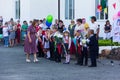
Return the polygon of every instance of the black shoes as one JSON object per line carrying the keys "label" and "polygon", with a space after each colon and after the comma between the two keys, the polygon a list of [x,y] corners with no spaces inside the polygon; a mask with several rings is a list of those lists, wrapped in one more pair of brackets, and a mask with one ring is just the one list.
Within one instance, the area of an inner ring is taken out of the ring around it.
{"label": "black shoes", "polygon": [[91,66],[87,66],[90,67],[98,67],[95,65],[89,65]]}
{"label": "black shoes", "polygon": [[62,64],[70,64],[70,62],[65,62]]}

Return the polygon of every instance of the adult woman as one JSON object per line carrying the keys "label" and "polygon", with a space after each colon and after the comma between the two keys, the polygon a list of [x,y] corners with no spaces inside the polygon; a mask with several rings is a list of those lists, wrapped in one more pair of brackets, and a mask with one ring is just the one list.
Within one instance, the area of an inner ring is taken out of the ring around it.
{"label": "adult woman", "polygon": [[58,31],[61,33],[63,33],[65,27],[63,21],[61,19],[59,22]]}
{"label": "adult woman", "polygon": [[21,27],[20,21],[18,19],[16,29],[16,44],[20,43],[20,39]]}
{"label": "adult woman", "polygon": [[73,38],[74,38],[74,32],[75,26],[76,26],[74,21],[72,20],[70,25],[69,25],[68,29],[70,33],[70,37]]}
{"label": "adult woman", "polygon": [[85,18],[82,19],[82,24],[84,25],[85,31],[85,36],[88,36],[89,26],[89,24],[87,23]]}
{"label": "adult woman", "polygon": [[74,34],[76,34],[78,30],[80,31],[82,39],[83,38],[85,37],[85,29],[83,24],[82,23],[82,19],[77,19],[76,23],[77,22],[76,28],[75,26]]}
{"label": "adult woman", "polygon": [[36,41],[37,37],[36,33],[37,35],[36,28],[34,28],[38,25],[38,21],[34,20],[32,23],[32,25],[28,28],[27,33],[27,35],[25,39],[24,50],[26,54],[26,62],[31,62],[30,59],[30,54],[33,53],[34,55],[34,62],[38,62],[37,55],[36,54],[38,50],[37,51],[37,46]]}
{"label": "adult woman", "polygon": [[106,39],[110,39],[111,35],[111,25],[109,21],[110,20],[107,20],[104,28],[104,31],[106,35]]}
{"label": "adult woman", "polygon": [[13,47],[14,45],[15,36],[15,32],[16,28],[15,29],[16,26],[14,22],[12,21],[10,21],[9,26],[9,39],[10,47]]}

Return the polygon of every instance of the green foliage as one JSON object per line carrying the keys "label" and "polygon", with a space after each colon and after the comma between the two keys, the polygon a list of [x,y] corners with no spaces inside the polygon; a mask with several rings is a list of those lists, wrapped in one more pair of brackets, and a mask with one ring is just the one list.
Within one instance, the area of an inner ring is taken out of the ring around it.
{"label": "green foliage", "polygon": [[111,40],[99,40],[98,42],[100,47],[101,46],[120,46],[120,43],[116,42],[112,42]]}

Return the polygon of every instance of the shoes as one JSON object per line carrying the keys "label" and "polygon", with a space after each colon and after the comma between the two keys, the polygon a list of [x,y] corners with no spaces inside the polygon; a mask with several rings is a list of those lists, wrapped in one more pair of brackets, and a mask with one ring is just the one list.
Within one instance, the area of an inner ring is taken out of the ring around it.
{"label": "shoes", "polygon": [[38,59],[34,59],[33,63],[34,61],[34,63],[40,61]]}
{"label": "shoes", "polygon": [[70,62],[65,62],[62,64],[70,64]]}
{"label": "shoes", "polygon": [[30,59],[26,59],[26,62],[29,63],[31,62]]}
{"label": "shoes", "polygon": [[87,67],[96,67],[98,66],[91,65],[89,66]]}

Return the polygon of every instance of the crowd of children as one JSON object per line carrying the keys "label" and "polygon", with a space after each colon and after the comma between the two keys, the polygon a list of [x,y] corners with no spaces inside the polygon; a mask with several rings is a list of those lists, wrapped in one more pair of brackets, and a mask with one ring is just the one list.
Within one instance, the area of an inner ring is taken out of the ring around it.
{"label": "crowd of children", "polygon": [[[15,24],[12,18],[9,22],[5,22],[5,26],[3,26],[3,32],[4,42],[5,47],[8,47],[8,45],[13,46],[14,46],[15,41],[20,44],[20,33],[22,36],[22,40],[25,40],[25,47],[26,45],[26,43],[32,42],[32,40],[26,41],[26,36],[31,37],[27,34],[33,35],[35,33],[36,33],[35,35],[37,35],[36,42],[37,49],[38,57],[44,57],[50,60],[58,62],[61,62],[62,57],[65,57],[65,61],[64,64],[69,64],[70,62],[71,55],[75,55],[77,60],[76,66],[77,65],[83,65],[87,66],[88,64],[88,53],[90,54],[91,62],[91,66],[89,67],[95,67],[97,66],[96,61],[97,56],[98,58],[98,41],[99,27],[97,23],[96,22],[96,17],[93,16],[91,19],[92,24],[91,27],[87,24],[85,18],[81,19],[77,19],[76,23],[72,20],[70,25],[66,28],[62,20],[55,20],[55,24],[53,25],[49,28],[45,25],[45,19],[43,20],[36,20],[30,21],[30,25],[29,23],[30,27],[33,23],[34,22],[37,22],[37,24],[34,23],[35,28],[35,29],[35,31],[32,30],[31,29],[34,29],[34,28],[30,28],[28,26],[27,21],[24,21],[22,26],[21,26],[19,21],[16,23]],[[28,59],[25,61],[30,62],[30,60],[27,56]],[[36,49],[34,47],[34,45],[32,49]],[[38,61],[36,56],[36,62]],[[30,30],[33,31],[29,33]],[[24,51],[27,52],[27,50]],[[24,48],[26,49],[28,48]],[[34,50],[33,51],[34,53]],[[29,52],[30,54],[30,51]]]}
{"label": "crowd of children", "polygon": [[[98,56],[98,41],[99,27],[96,22],[96,18],[94,16],[91,18],[91,22],[93,23],[94,31],[92,28],[91,30],[89,26],[85,21],[85,19],[77,19],[77,23],[76,25],[74,21],[71,21],[71,23],[68,28],[69,29],[66,29],[63,23],[63,21],[55,21],[56,23],[50,28],[43,29],[43,27],[38,25],[36,28],[37,34],[37,35],[39,38],[36,42],[38,50],[38,57],[44,57],[50,60],[58,62],[58,63],[61,62],[62,57],[65,57],[65,61],[64,64],[69,64],[70,62],[71,55],[76,55],[77,62],[76,65],[83,65],[87,66],[88,64],[88,53],[90,53],[91,61],[91,66],[89,67],[97,67],[96,60]],[[83,23],[84,21],[84,25]],[[39,21],[38,22],[39,24]]]}

